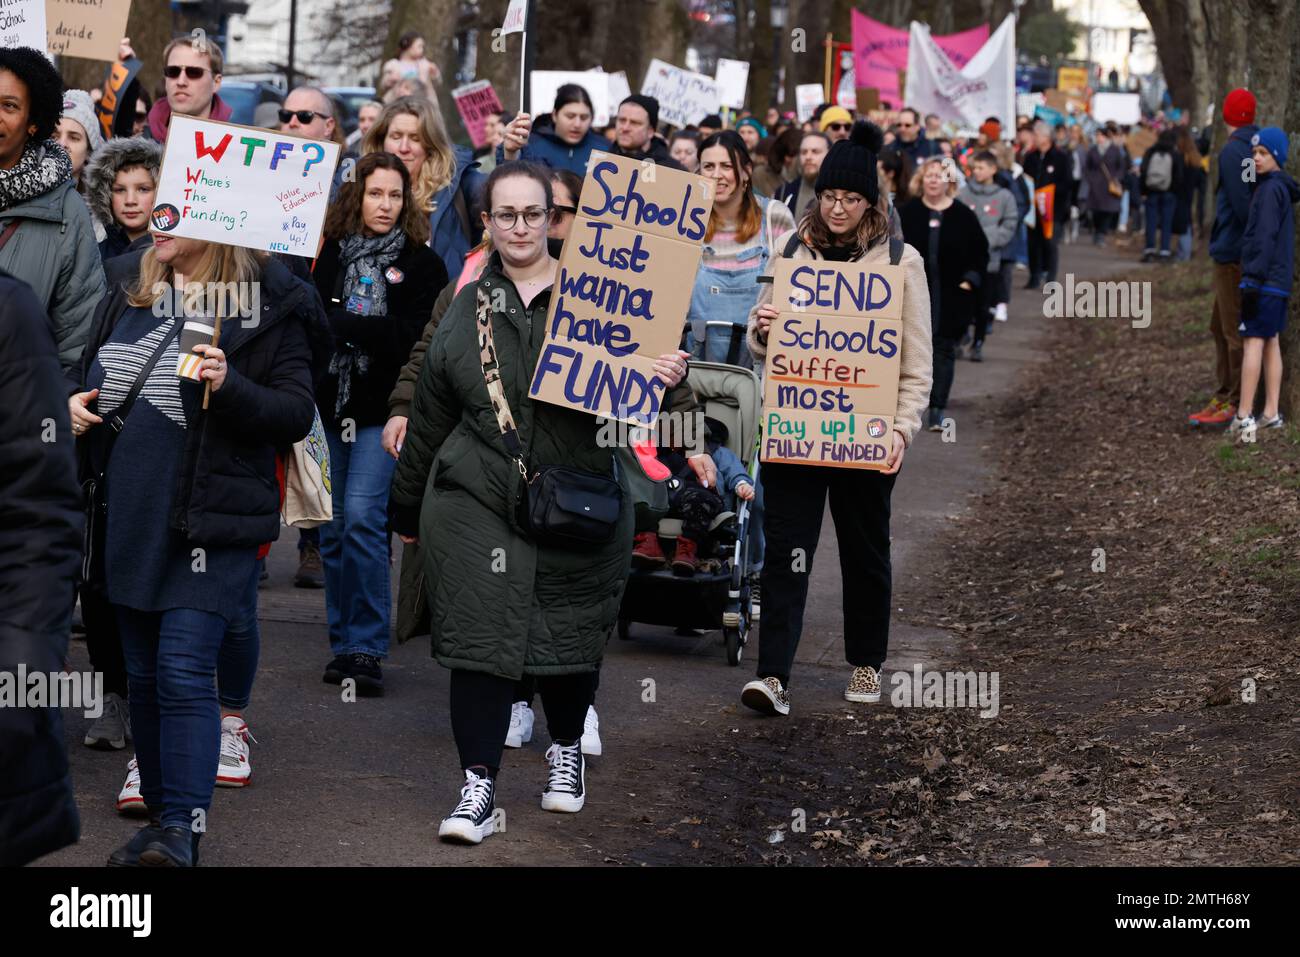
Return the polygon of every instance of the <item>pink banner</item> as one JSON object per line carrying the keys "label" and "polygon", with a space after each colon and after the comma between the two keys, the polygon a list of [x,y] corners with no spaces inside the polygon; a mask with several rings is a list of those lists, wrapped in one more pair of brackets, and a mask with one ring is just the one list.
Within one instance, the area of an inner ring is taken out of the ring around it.
{"label": "pink banner", "polygon": [[[875,88],[879,90],[882,107],[896,109],[904,106],[898,83],[898,71],[907,69],[909,30],[891,27],[852,9],[851,26],[856,88]],[[963,67],[988,39],[991,29],[987,23],[968,30],[944,36],[933,36],[934,40],[958,68]]]}

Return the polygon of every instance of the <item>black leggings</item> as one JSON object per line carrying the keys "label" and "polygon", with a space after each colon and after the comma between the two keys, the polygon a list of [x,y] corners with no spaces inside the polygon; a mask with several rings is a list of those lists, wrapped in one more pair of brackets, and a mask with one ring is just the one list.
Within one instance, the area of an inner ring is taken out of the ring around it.
{"label": "black leggings", "polygon": [[[516,690],[516,681],[486,673],[452,669],[450,688],[450,707],[453,730],[463,768],[483,766],[493,778],[499,770]],[[561,743],[575,743],[581,739],[588,707],[592,704],[598,677],[597,671],[566,675],[536,677],[536,687],[545,710],[549,732],[553,741]]]}
{"label": "black leggings", "polygon": [[[515,683],[513,695],[511,699],[511,703],[520,702],[527,704],[531,709],[537,690],[537,676],[525,674]],[[599,685],[600,672],[598,667],[594,674],[594,680],[592,689],[593,695],[593,706],[595,693]]]}
{"label": "black leggings", "polygon": [[94,586],[83,583],[79,589],[87,649],[92,670],[103,675],[104,693],[116,693],[125,700],[128,696],[127,677],[121,639],[115,614],[105,595]]}

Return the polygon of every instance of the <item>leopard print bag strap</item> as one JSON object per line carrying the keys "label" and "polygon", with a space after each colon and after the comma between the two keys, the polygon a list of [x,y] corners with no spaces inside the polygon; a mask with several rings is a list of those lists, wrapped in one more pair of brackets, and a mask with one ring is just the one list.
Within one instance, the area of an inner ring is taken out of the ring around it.
{"label": "leopard print bag strap", "polygon": [[522,445],[519,439],[517,428],[507,401],[501,379],[493,335],[491,301],[485,289],[480,285],[476,289],[477,305],[476,320],[482,369],[488,393],[507,451],[514,460],[521,474],[526,477],[527,473],[522,457]]}

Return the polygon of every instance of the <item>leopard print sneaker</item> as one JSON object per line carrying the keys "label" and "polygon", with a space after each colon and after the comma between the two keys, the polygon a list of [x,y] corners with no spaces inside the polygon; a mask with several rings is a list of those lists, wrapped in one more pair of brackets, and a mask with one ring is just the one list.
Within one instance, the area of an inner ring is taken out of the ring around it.
{"label": "leopard print sneaker", "polygon": [[878,671],[869,666],[855,667],[843,697],[848,701],[862,703],[876,703],[880,701],[881,693]]}
{"label": "leopard print sneaker", "polygon": [[742,690],[742,703],[748,707],[767,715],[789,715],[790,701],[788,693],[778,678],[768,677],[763,679],[749,682]]}

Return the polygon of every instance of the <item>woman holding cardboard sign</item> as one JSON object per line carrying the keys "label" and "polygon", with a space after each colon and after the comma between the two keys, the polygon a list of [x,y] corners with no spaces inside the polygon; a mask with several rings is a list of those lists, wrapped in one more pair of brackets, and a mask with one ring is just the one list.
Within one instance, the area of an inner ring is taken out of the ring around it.
{"label": "woman holding cardboard sign", "polygon": [[321,528],[320,550],[324,569],[329,639],[334,657],[325,670],[324,681],[335,684],[352,677],[360,694],[379,695],[383,689],[380,661],[387,656],[390,630],[390,569],[386,510],[394,460],[382,447],[382,431],[387,420],[387,399],[448,278],[441,259],[427,247],[428,221],[413,200],[408,172],[399,158],[387,153],[370,153],[357,162],[355,181],[345,183],[323,227],[325,240],[313,274],[334,338],[334,350],[316,395],[329,447],[334,508],[332,521]]}
{"label": "woman holding cardboard sign", "polygon": [[[529,386],[541,352],[558,263],[548,252],[546,231],[554,207],[548,174],[533,164],[511,163],[496,168],[486,181],[484,221],[495,249],[480,279],[455,298],[428,346],[390,496],[390,523],[407,544],[418,539],[423,549],[435,656],[451,671],[451,720],[465,777],[460,802],[439,827],[440,838],[476,845],[494,831],[495,787],[519,677],[535,674],[553,742],[547,753],[550,771],[541,802],[545,810],[574,813],[585,805],[585,783],[581,740],[605,643],[615,623],[630,566],[634,518],[626,477],[615,464],[616,448],[600,446],[600,420],[584,412],[530,399]],[[531,481],[555,490],[548,500],[575,540],[560,543],[518,514],[518,503],[531,504]],[[661,355],[653,364],[653,375],[671,389],[685,376],[685,353]]]}
{"label": "woman holding cardboard sign", "polygon": [[589,93],[579,84],[564,84],[558,88],[552,113],[538,117],[535,122],[529,114],[518,113],[505,129],[503,141],[497,152],[497,163],[520,159],[574,172],[580,177],[586,174],[588,161],[592,150],[608,150],[608,143],[591,129],[594,108]]}
{"label": "woman holding cardboard sign", "polygon": [[[324,325],[317,297],[279,262],[246,249],[158,233],[153,247],[118,258],[127,274],[99,304],[80,369],[81,390],[69,398],[74,433],[80,438],[93,521],[88,532],[88,576],[103,580],[121,632],[141,790],[153,821],[109,859],[114,865],[192,866],[210,805],[222,735],[215,676],[227,628],[239,624],[256,595],[258,547],[280,533],[280,498],[275,456],[308,433],[314,416],[312,371]],[[224,321],[217,346],[194,331],[215,325],[206,301],[213,289],[235,290],[240,302],[217,303],[218,316],[248,315],[255,289],[262,305],[256,321]]]}
{"label": "woman holding cardboard sign", "polygon": [[[891,588],[889,517],[892,488],[909,442],[919,430],[931,385],[931,339],[928,295],[923,262],[915,250],[889,239],[888,199],[879,189],[876,154],[881,145],[879,131],[860,122],[847,140],[835,143],[824,160],[815,184],[817,200],[791,235],[778,245],[786,258],[900,265],[904,271],[898,391],[886,467],[881,471],[773,462],[764,464],[766,559],[762,574],[763,613],[757,678],[742,689],[742,703],[765,714],[789,714],[789,680],[802,630],[809,578],[828,497],[836,534],[845,586],[843,590],[846,659],[854,667],[844,697],[851,702],[874,702],[880,699],[879,673],[887,653]],[[763,286],[749,322],[749,347],[757,360],[767,355],[769,327],[779,315],[770,283]]]}

